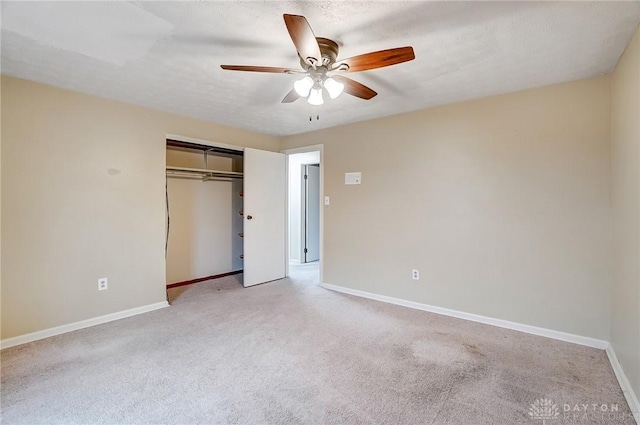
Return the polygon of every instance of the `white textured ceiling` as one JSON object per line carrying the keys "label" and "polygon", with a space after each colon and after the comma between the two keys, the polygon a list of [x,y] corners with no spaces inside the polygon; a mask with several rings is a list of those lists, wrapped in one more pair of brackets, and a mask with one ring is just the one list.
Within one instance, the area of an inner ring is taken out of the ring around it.
{"label": "white textured ceiling", "polygon": [[[509,2],[335,1],[199,2],[2,2],[1,69],[3,74],[273,135],[287,135],[459,101],[596,76],[611,72],[640,21],[640,2]],[[341,47],[341,59],[375,50],[412,45],[417,59],[409,63],[348,75],[378,91],[378,96],[368,102],[345,94],[316,108],[301,99],[291,104],[279,103],[300,76],[224,71],[218,65],[229,64],[299,67],[296,53],[283,21],[282,13],[305,15],[317,36],[334,39]]]}

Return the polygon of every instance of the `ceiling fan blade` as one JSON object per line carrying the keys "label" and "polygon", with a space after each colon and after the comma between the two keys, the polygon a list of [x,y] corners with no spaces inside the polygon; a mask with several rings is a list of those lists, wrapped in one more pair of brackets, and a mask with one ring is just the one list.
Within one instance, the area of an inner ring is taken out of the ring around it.
{"label": "ceiling fan blade", "polygon": [[296,91],[295,89],[291,89],[291,90],[283,99],[281,103],[290,103],[294,102],[300,97]]}
{"label": "ceiling fan blade", "polygon": [[332,78],[344,84],[344,92],[356,97],[361,98],[365,100],[369,100],[377,95],[377,92],[366,86],[356,81],[346,77],[339,75],[333,75]]}
{"label": "ceiling fan blade", "polygon": [[396,48],[378,51],[356,56],[342,60],[336,61],[336,65],[334,69],[339,70],[341,65],[344,64],[349,65],[348,72],[357,72],[389,66],[405,62],[415,59],[415,55],[412,47],[408,46],[406,47]]}
{"label": "ceiling fan blade", "polygon": [[284,73],[288,74],[293,73],[302,73],[303,71],[295,69],[274,67],[254,66],[230,65],[221,65],[221,68],[225,70],[242,71],[255,72],[278,73]]}
{"label": "ceiling fan blade", "polygon": [[284,14],[283,17],[290,36],[297,50],[299,56],[303,61],[307,62],[307,59],[313,59],[316,63],[321,64],[322,60],[320,49],[315,36],[308,22],[304,16]]}

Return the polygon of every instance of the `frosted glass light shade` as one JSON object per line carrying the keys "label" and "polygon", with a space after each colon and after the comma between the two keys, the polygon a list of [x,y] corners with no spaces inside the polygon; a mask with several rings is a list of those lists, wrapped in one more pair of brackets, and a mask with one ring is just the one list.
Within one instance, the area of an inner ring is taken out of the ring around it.
{"label": "frosted glass light shade", "polygon": [[322,94],[322,88],[318,87],[312,89],[308,98],[308,102],[309,104],[318,106],[323,104],[324,102]]}
{"label": "frosted glass light shade", "polygon": [[307,76],[302,79],[294,82],[294,88],[297,94],[302,97],[307,97],[309,94],[312,87],[314,83],[313,79]]}
{"label": "frosted glass light shade", "polygon": [[324,87],[327,91],[332,99],[334,99],[340,95],[343,92],[344,88],[344,84],[333,79],[334,78],[328,77],[324,82]]}

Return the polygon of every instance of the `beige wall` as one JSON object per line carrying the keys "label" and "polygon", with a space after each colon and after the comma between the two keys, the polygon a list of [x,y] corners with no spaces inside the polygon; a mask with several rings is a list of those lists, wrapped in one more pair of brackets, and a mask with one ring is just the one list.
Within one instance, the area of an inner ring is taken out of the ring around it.
{"label": "beige wall", "polygon": [[[638,393],[638,322],[640,299],[638,276],[639,202],[637,123],[638,107],[637,84],[638,34],[612,77],[601,77],[447,106],[283,138],[282,148],[325,144],[325,194],[331,196],[331,206],[325,209],[325,282],[395,297],[603,339],[611,339]],[[165,133],[173,133],[241,146],[279,150],[279,139],[2,76],[2,255],[2,339],[164,300],[164,193]],[[616,277],[612,298],[612,214],[609,194],[613,182],[617,226]],[[344,171],[363,171],[363,185],[344,186]],[[109,291],[97,292],[96,279],[109,276]],[[421,281],[411,281],[410,269],[420,269]],[[609,151],[612,133],[614,154]]]}
{"label": "beige wall", "polygon": [[[164,244],[165,240],[165,134],[172,133],[224,143],[277,151],[280,141],[276,138],[59,89],[18,79],[2,76],[2,227],[2,339],[165,300]],[[109,290],[97,292],[97,278],[109,277]]]}
{"label": "beige wall", "polygon": [[[607,76],[378,119],[285,138],[283,149],[324,143],[325,195],[331,196],[331,206],[325,209],[324,282],[394,297],[602,339],[609,339],[609,302],[611,279],[610,135],[610,82]],[[344,172],[362,171],[362,185],[344,186]],[[411,280],[412,267],[421,271],[420,281]]]}
{"label": "beige wall", "polygon": [[617,66],[612,78],[612,139],[613,199],[615,254],[615,269],[611,308],[612,312],[611,343],[622,366],[636,394],[640,396],[640,30],[638,30]]}

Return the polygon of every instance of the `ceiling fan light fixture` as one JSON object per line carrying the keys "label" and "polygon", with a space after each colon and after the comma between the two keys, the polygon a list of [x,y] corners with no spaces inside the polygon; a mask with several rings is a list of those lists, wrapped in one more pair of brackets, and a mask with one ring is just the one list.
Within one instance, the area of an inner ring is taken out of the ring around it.
{"label": "ceiling fan light fixture", "polygon": [[310,91],[314,84],[314,80],[309,76],[307,76],[302,79],[294,82],[294,88],[297,94],[302,97],[306,97],[309,95]]}
{"label": "ceiling fan light fixture", "polygon": [[336,98],[343,92],[344,88],[344,84],[330,77],[324,81],[324,87],[327,91],[332,99]]}
{"label": "ceiling fan light fixture", "polygon": [[308,98],[308,103],[312,105],[318,106],[323,104],[324,102],[322,94],[322,89],[319,85],[315,85],[311,90],[310,94]]}

